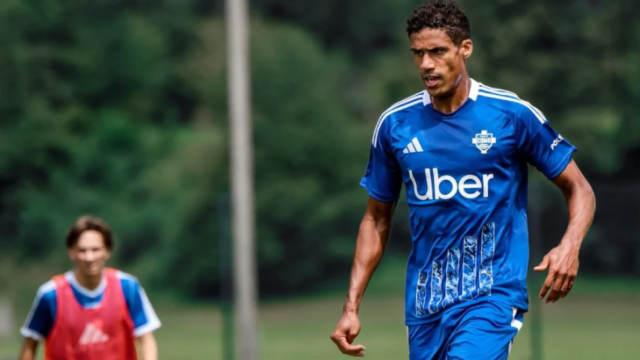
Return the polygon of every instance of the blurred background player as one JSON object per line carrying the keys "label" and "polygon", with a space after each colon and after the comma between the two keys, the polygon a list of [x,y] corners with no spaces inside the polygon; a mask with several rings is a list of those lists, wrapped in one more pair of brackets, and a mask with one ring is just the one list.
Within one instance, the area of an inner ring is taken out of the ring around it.
{"label": "blurred background player", "polygon": [[135,360],[137,356],[135,340],[139,341],[142,360],[157,360],[157,345],[152,332],[160,327],[160,323],[143,289],[133,276],[105,266],[113,248],[113,237],[110,227],[102,220],[89,216],[83,216],[78,219],[69,230],[66,241],[69,257],[75,264],[75,269],[64,274],[56,276],[39,288],[31,311],[21,331],[25,338],[19,360],[34,360],[39,342],[45,340],[45,360],[65,360],[78,359],[101,360]]}
{"label": "blurred background player", "polygon": [[394,105],[380,117],[373,136],[369,162],[361,184],[368,191],[370,198],[358,235],[348,294],[342,316],[331,338],[343,353],[362,357],[365,346],[352,344],[360,329],[358,311],[365,289],[381,259],[389,237],[391,220],[403,183],[406,188],[413,244],[407,268],[405,310],[411,360],[445,359],[450,360],[495,360],[508,358],[514,338],[522,325],[523,315],[528,309],[526,279],[529,257],[527,219],[527,163],[533,165],[562,190],[568,203],[570,220],[562,241],[543,258],[536,271],[550,271],[538,296],[553,303],[569,294],[578,271],[578,258],[580,246],[591,224],[595,209],[595,199],[592,189],[572,159],[575,148],[552,128],[539,110],[510,92],[486,86],[470,78],[465,65],[473,50],[469,20],[453,1],[435,0],[420,5],[408,20],[407,31],[415,61],[426,89]]}

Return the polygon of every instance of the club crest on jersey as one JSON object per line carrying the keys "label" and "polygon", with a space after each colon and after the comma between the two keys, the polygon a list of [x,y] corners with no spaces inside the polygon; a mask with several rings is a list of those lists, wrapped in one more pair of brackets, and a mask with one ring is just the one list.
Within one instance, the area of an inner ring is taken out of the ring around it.
{"label": "club crest on jersey", "polygon": [[487,154],[488,150],[492,147],[492,145],[496,143],[496,139],[491,132],[489,134],[487,130],[482,130],[481,133],[476,134],[474,138],[472,139],[472,143],[480,150],[482,154]]}

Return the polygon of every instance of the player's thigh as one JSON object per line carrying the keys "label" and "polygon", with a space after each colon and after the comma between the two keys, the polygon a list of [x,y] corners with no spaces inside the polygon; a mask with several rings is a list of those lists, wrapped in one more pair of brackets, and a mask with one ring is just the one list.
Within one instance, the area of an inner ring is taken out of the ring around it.
{"label": "player's thigh", "polygon": [[428,360],[441,359],[445,349],[446,335],[444,330],[437,321],[436,323],[413,325],[407,326],[407,334],[409,346],[409,360]]}
{"label": "player's thigh", "polygon": [[508,358],[512,343],[522,325],[522,313],[516,309],[506,305],[491,303],[487,303],[468,311],[452,335],[447,351],[446,360],[504,360]]}

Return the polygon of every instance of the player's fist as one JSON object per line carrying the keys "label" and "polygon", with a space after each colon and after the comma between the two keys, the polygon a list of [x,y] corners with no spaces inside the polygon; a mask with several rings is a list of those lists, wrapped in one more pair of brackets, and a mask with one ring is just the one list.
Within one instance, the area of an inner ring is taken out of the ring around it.
{"label": "player's fist", "polygon": [[365,347],[362,345],[351,345],[359,333],[360,331],[360,323],[357,314],[353,312],[344,312],[339,321],[334,331],[330,337],[331,339],[337,346],[342,353],[347,355],[360,357],[364,356]]}

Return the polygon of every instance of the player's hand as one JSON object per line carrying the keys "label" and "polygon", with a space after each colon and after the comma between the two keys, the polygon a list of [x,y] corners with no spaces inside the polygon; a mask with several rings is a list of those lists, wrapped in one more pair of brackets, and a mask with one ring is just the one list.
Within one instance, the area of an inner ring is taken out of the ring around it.
{"label": "player's hand", "polygon": [[544,257],[542,261],[534,270],[538,272],[542,272],[548,269],[548,275],[539,294],[539,299],[544,299],[546,295],[546,303],[550,302],[554,303],[558,300],[567,296],[571,290],[579,269],[579,246],[568,243],[560,243],[562,244],[554,248]]}
{"label": "player's hand", "polygon": [[335,329],[330,338],[337,346],[342,353],[351,356],[363,357],[365,348],[363,345],[351,345],[359,333],[360,331],[360,322],[357,314],[353,312],[344,312]]}

